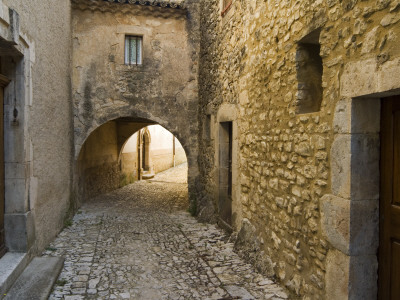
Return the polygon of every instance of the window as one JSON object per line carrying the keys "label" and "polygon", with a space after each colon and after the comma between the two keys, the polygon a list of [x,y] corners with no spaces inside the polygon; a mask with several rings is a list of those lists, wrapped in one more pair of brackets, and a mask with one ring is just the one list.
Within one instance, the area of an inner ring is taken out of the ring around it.
{"label": "window", "polygon": [[296,64],[298,85],[297,102],[296,112],[299,114],[316,112],[320,110],[323,94],[322,82],[323,68],[323,63],[320,54],[320,47],[319,40],[320,30],[316,30],[302,39],[298,44],[296,55]]}
{"label": "window", "polygon": [[224,16],[230,8],[232,4],[232,0],[222,0],[222,10],[221,15]]}
{"label": "window", "polygon": [[138,36],[126,36],[125,39],[125,64],[128,65],[141,65],[142,63],[142,37]]}

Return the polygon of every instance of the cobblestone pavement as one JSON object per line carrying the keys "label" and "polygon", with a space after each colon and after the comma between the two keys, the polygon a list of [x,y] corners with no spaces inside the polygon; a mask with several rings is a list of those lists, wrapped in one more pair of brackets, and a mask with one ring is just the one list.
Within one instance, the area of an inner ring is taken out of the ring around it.
{"label": "cobblestone pavement", "polygon": [[[97,197],[87,202],[74,217],[72,225],[64,229],[42,255],[47,256],[65,256],[65,264],[49,299],[143,299],[148,300],[173,299],[288,299],[286,293],[269,279],[257,274],[251,266],[240,259],[233,251],[233,245],[222,231],[213,225],[199,223],[186,212],[188,204],[185,180],[187,169],[185,164],[156,176],[152,181],[140,181],[108,194]],[[166,183],[161,180],[171,181]]]}

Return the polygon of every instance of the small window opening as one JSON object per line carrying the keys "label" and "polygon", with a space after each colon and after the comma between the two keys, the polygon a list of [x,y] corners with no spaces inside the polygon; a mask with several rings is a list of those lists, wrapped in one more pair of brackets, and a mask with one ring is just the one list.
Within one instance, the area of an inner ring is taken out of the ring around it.
{"label": "small window opening", "polygon": [[232,0],[222,0],[222,10],[221,15],[224,16],[228,11],[231,8],[232,4]]}
{"label": "small window opening", "polygon": [[128,65],[141,65],[142,63],[142,37],[140,36],[126,36],[125,39],[125,64]]}
{"label": "small window opening", "polygon": [[323,94],[322,83],[323,68],[322,59],[320,55],[320,47],[319,40],[320,30],[317,30],[304,37],[298,44],[296,56],[296,64],[298,85],[297,104],[296,112],[299,114],[315,112],[319,111],[320,109]]}

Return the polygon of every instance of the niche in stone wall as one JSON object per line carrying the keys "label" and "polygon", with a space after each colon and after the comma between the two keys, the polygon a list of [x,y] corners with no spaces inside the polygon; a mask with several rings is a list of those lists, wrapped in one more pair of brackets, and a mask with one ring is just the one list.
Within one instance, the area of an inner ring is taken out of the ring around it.
{"label": "niche in stone wall", "polygon": [[296,108],[296,112],[299,114],[315,112],[320,110],[323,92],[322,85],[322,78],[323,70],[322,59],[320,55],[320,46],[319,41],[320,29],[318,29],[305,36],[303,39],[299,41],[296,54],[296,66],[297,72],[298,88]]}

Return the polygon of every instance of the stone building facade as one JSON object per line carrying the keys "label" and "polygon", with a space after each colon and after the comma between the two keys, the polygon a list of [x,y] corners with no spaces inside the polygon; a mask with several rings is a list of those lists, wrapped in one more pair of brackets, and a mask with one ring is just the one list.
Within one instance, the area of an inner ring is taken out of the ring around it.
{"label": "stone building facade", "polygon": [[1,118],[2,125],[1,130],[4,134],[4,148],[0,151],[5,161],[0,167],[5,172],[0,184],[2,192],[0,204],[5,210],[0,209],[0,249],[3,243],[8,252],[0,259],[0,291],[2,295],[32,256],[45,247],[57,234],[62,229],[72,197],[73,127],[71,116],[72,112],[70,98],[70,64],[71,58],[70,43],[71,39],[70,0],[57,1],[57,6],[50,0],[25,1],[21,0],[0,0],[0,51],[2,87],[0,99],[4,100]]}
{"label": "stone building facade", "polygon": [[239,233],[237,242],[261,269],[274,275],[296,295],[306,299],[376,299],[378,288],[379,202],[380,196],[380,105],[386,102],[386,97],[398,94],[400,86],[400,26],[400,2],[387,0],[347,1],[281,1],[269,0],[229,1],[211,0],[202,2],[200,73],[200,152],[205,154],[200,157],[200,173],[207,192],[204,196],[213,203],[221,224]]}
{"label": "stone building facade", "polygon": [[[387,244],[386,226],[391,217],[383,201],[397,192],[398,172],[392,166],[398,164],[399,117],[398,108],[400,89],[400,2],[396,0],[245,0],[154,0],[59,0],[56,5],[51,0],[0,0],[0,92],[3,91],[4,159],[4,212],[0,210],[0,255],[6,247],[9,252],[0,261],[0,292],[5,291],[32,256],[40,252],[62,228],[65,219],[87,198],[120,187],[119,153],[131,135],[149,125],[161,124],[179,139],[188,157],[190,208],[201,220],[214,221],[237,235],[236,247],[263,271],[277,278],[296,296],[306,299],[375,299],[378,292],[386,300],[388,288],[381,282],[390,282],[390,267],[400,263],[400,243]],[[129,39],[135,39],[142,52],[131,61],[131,48],[126,46]],[[388,263],[377,256],[378,248],[380,255],[398,255]],[[14,266],[2,272],[12,259]]]}
{"label": "stone building facade", "polygon": [[[75,199],[79,203],[81,198],[112,190],[118,187],[120,175],[118,156],[123,146],[130,136],[140,129],[151,124],[160,124],[177,137],[182,144],[187,155],[189,170],[189,193],[193,210],[196,204],[195,197],[199,188],[196,184],[199,172],[197,164],[198,150],[198,86],[197,82],[199,45],[199,3],[195,1],[159,1],[152,5],[145,1],[98,1],[74,0],[72,7],[72,46],[73,50],[72,69],[72,99],[74,108],[75,156],[78,160],[75,170]],[[126,37],[138,37],[141,41],[141,61],[133,65],[126,63]]]}

